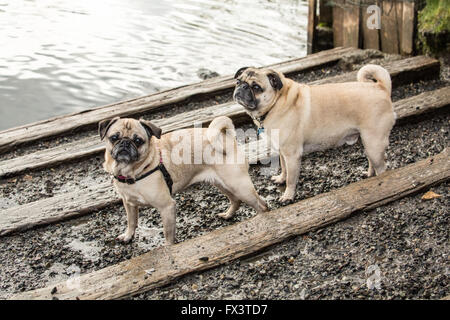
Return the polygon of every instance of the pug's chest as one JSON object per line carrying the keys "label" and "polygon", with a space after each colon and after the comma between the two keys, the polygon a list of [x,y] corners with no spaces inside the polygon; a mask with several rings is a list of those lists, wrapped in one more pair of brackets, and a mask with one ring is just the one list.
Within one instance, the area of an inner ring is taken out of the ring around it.
{"label": "pug's chest", "polygon": [[122,199],[128,203],[132,204],[136,206],[151,206],[154,201],[152,197],[152,193],[146,192],[145,193],[141,192],[142,187],[137,184],[138,183],[133,184],[129,184],[117,182],[115,182],[114,185],[117,192]]}

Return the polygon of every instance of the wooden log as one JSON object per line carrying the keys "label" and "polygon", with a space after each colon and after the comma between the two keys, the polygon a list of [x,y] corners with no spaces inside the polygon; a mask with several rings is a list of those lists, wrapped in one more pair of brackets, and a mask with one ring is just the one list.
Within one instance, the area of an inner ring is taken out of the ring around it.
{"label": "wooden log", "polygon": [[[440,64],[438,60],[424,56],[413,57],[391,62],[383,66],[390,74],[393,86],[397,86],[403,84],[412,82],[421,79],[420,80],[434,78],[439,76],[440,68]],[[315,85],[332,82],[340,82],[355,81],[356,77],[357,71],[352,72],[330,78],[326,78],[308,83],[311,85]]]}
{"label": "wooden log", "polygon": [[[10,176],[21,172],[25,170],[40,168],[92,155],[104,151],[103,143],[99,141],[98,136],[91,136],[62,146],[58,146],[19,157],[14,159],[6,160],[0,162],[0,178]],[[247,117],[243,108],[235,104],[227,103],[228,104],[219,105],[180,114],[171,118],[159,120],[155,120],[155,123],[163,128],[163,132],[168,132],[174,130],[193,126],[194,122],[208,123],[215,117],[222,115],[231,117],[234,121],[240,119]],[[430,74],[439,75],[439,61],[434,59],[422,56],[392,62],[385,66],[390,73],[393,80],[394,86],[406,81],[412,81],[416,79],[421,79]],[[319,84],[337,82],[356,81],[356,71],[338,76],[327,78],[309,83],[312,84]]]}
{"label": "wooden log", "polygon": [[359,35],[360,13],[360,5],[359,7],[360,0],[353,0],[352,4],[347,6],[344,10],[343,19],[343,47],[350,47],[359,48]]}
{"label": "wooden log", "polygon": [[441,108],[446,107],[450,105],[450,86],[446,87],[432,91],[426,92],[415,96],[400,100],[394,103],[394,108],[397,115],[398,119],[403,119],[410,116],[415,116]]}
{"label": "wooden log", "polygon": [[315,44],[317,40],[317,31],[316,33],[317,19],[316,13],[317,5],[317,0],[308,0],[308,15],[307,36],[307,54],[309,55],[315,52],[315,48],[316,46]]}
{"label": "wooden log", "polygon": [[401,53],[402,32],[402,27],[403,5],[404,1],[402,0],[396,0],[395,3],[395,11],[396,9],[395,16],[395,20],[398,32],[398,53]]}
{"label": "wooden log", "polygon": [[402,4],[403,5],[402,20],[401,37],[400,52],[401,54],[408,55],[412,54],[413,50],[413,45],[414,23],[414,1],[403,1]]}
{"label": "wooden log", "polygon": [[400,32],[398,28],[397,15],[397,10],[396,1],[392,0],[383,0],[382,3],[382,10],[381,23],[382,21],[381,30],[381,48],[383,52],[390,53],[399,54],[399,36]]}
{"label": "wooden log", "polygon": [[[172,246],[163,246],[131,259],[81,276],[76,280],[77,286],[65,281],[43,288],[14,295],[9,299],[51,299],[55,297],[59,299],[117,299],[132,296],[169,283],[184,275],[214,267],[248,255],[295,236],[320,228],[349,217],[353,213],[373,209],[419,191],[431,185],[447,180],[450,175],[449,151],[446,149],[440,154],[399,169],[388,171],[378,176],[360,181],[339,189],[304,200],[288,206],[258,215],[245,221],[234,224]],[[51,293],[56,286],[57,292]]]}
{"label": "wooden log", "polygon": [[45,225],[90,213],[110,205],[120,202],[120,200],[112,186],[111,182],[96,185],[76,192],[66,193],[40,200],[13,208],[2,211],[0,217],[2,227],[0,231],[0,236],[8,234],[14,231],[21,231],[29,229],[39,225]]}
{"label": "wooden log", "polygon": [[[146,96],[71,114],[29,124],[18,127],[5,130],[0,132],[0,152],[4,152],[10,150],[18,145],[40,139],[58,135],[95,124],[101,120],[119,116],[123,117],[150,111],[165,106],[186,100],[192,97],[202,95],[216,93],[232,88],[234,84],[233,76],[229,75],[211,79],[198,83],[156,93]],[[334,48],[334,49],[323,51],[303,58],[291,60],[269,66],[288,74],[301,72],[322,65],[336,62],[345,54],[358,53],[360,52],[347,48]]]}
{"label": "wooden log", "polygon": [[[100,209],[112,204],[117,203],[119,199],[113,189],[110,182],[100,184],[95,187],[60,195],[7,209],[0,212],[0,237],[14,232],[26,230],[30,228],[55,222],[83,215]],[[426,92],[419,95],[395,102],[394,109],[399,119],[424,113],[425,112],[448,106],[450,103],[450,86],[436,91]],[[266,159],[277,156],[276,152],[269,149],[264,139],[249,143],[244,146],[245,152],[250,164],[254,164]]]}

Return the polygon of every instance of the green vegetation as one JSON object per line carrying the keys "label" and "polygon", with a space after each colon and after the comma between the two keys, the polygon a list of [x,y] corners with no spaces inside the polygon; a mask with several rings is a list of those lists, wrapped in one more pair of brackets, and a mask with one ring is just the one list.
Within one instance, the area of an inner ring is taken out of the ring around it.
{"label": "green vegetation", "polygon": [[419,45],[424,53],[438,54],[447,50],[450,32],[450,0],[426,0],[426,6],[418,14],[418,31]]}

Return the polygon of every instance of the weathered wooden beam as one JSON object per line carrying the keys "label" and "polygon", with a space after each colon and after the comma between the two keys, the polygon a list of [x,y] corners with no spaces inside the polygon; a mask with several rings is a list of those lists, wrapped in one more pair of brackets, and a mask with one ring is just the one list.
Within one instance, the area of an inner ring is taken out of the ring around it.
{"label": "weathered wooden beam", "polygon": [[398,119],[402,119],[411,116],[416,116],[426,112],[430,112],[437,109],[449,106],[450,104],[450,86],[432,91],[425,92],[418,95],[403,99],[398,101],[394,103],[394,109],[397,114]]}
{"label": "weathered wooden beam", "polygon": [[398,17],[397,10],[397,6],[396,1],[392,0],[385,0],[381,2],[382,6],[381,27],[381,48],[383,52],[396,54],[400,53],[399,50],[400,36],[399,23],[397,22],[401,21],[401,17]]}
{"label": "weathered wooden beam", "polygon": [[332,26],[333,30],[333,42],[335,47],[343,46],[344,40],[343,30],[344,8],[344,0],[337,0],[333,1],[333,6],[332,10],[333,20]]}
{"label": "weathered wooden beam", "polygon": [[[0,212],[0,237],[14,232],[26,230],[35,227],[87,214],[105,207],[111,204],[118,203],[119,199],[113,189],[110,182],[106,182],[90,188],[60,195],[7,209]],[[394,103],[394,107],[399,119],[424,113],[425,112],[448,106],[450,103],[450,86],[436,91],[426,92],[419,95],[398,101]],[[247,143],[244,147],[245,152],[250,164],[254,164],[271,157],[277,156],[276,152],[270,150],[264,140]]]}
{"label": "weathered wooden beam", "polygon": [[132,296],[169,283],[186,274],[211,268],[245,256],[292,237],[320,228],[348,217],[353,213],[378,207],[448,179],[450,175],[449,151],[446,149],[438,155],[402,168],[385,172],[379,176],[363,180],[333,191],[313,197],[279,209],[258,215],[245,221],[237,223],[175,245],[159,247],[142,255],[109,267],[80,276],[75,287],[73,283],[63,282],[43,288],[14,295],[10,299],[51,299],[55,297],[59,299],[117,299]]}
{"label": "weathered wooden beam", "polygon": [[344,10],[343,19],[343,47],[351,47],[358,48],[359,44],[359,36],[360,14],[360,5],[359,7],[360,0],[353,0],[352,4],[347,6]]}
{"label": "weathered wooden beam", "polygon": [[307,53],[308,55],[314,53],[317,41],[317,31],[316,33],[317,19],[316,13],[317,5],[317,0],[308,0],[308,15],[307,36]]}
{"label": "weathered wooden beam", "polygon": [[[405,83],[409,83],[421,79],[428,79],[431,77],[438,77],[440,70],[440,64],[438,60],[424,56],[417,56],[394,61],[383,66],[390,74],[393,86],[397,86]],[[333,82],[340,82],[355,81],[356,77],[357,71],[352,72],[330,78],[326,78],[308,83],[314,85]]]}
{"label": "weathered wooden beam", "polygon": [[[216,93],[232,88],[234,84],[233,76],[229,75],[211,79],[198,83],[164,91],[138,98],[71,114],[29,124],[5,130],[0,132],[0,152],[5,152],[20,144],[57,135],[77,129],[98,123],[101,120],[119,116],[123,117],[150,111],[165,106],[186,100],[192,97],[200,95]],[[337,62],[343,55],[352,53],[359,54],[361,52],[350,48],[336,48],[324,51],[305,57],[271,65],[269,67],[275,68],[287,74],[296,73],[310,69],[322,65]]]}
{"label": "weathered wooden beam", "polygon": [[[98,136],[91,136],[86,138],[63,145],[47,149],[12,159],[0,161],[0,178],[10,176],[26,170],[46,167],[67,161],[71,161],[83,157],[102,152],[104,151],[104,145],[99,141]],[[180,114],[173,117],[154,121],[157,125],[161,126],[165,133],[174,130],[193,126],[195,122],[209,123],[216,117],[223,115],[231,117],[234,121],[240,119],[247,117],[243,108],[233,103],[219,105],[205,108]],[[439,74],[439,61],[428,57],[420,56],[403,60],[395,61],[385,66],[390,73],[395,86],[406,81],[411,81],[424,78],[428,75]],[[337,82],[356,81],[356,71],[353,72],[312,82],[309,84],[320,84]]]}
{"label": "weathered wooden beam", "polygon": [[401,39],[400,48],[400,53],[408,55],[412,54],[413,48],[414,21],[415,16],[414,15],[414,7],[415,3],[412,1],[403,1],[402,3],[403,7],[402,16]]}

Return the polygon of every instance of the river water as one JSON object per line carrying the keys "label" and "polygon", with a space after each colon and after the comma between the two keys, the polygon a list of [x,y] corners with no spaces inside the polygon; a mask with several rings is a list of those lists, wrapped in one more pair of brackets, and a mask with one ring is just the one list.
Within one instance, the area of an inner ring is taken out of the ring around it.
{"label": "river water", "polygon": [[306,55],[307,0],[106,0],[0,0],[0,130],[52,117],[144,95],[160,90],[200,81],[198,74],[200,69],[205,68],[223,75],[234,73],[239,67],[248,65],[259,66]]}

